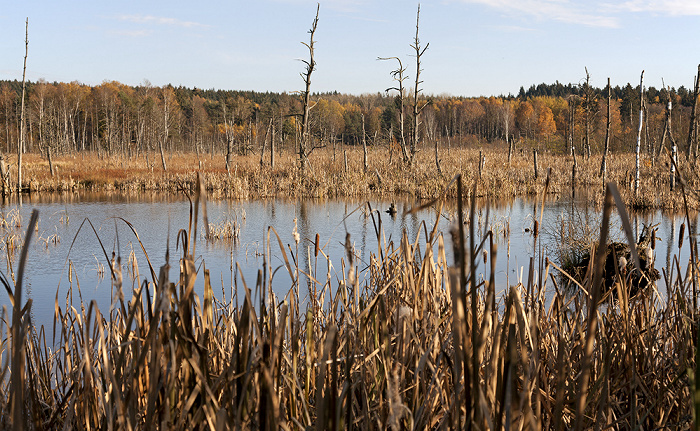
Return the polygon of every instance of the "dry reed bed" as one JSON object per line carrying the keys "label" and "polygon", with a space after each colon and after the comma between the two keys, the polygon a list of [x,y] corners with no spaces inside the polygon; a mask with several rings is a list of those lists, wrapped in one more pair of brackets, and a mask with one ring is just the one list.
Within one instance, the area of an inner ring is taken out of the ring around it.
{"label": "dry reed bed", "polygon": [[[460,221],[451,233],[456,262],[451,266],[446,260],[446,240],[436,226],[426,226],[423,249],[418,238],[401,237],[398,243],[386,242],[381,233],[381,214],[370,211],[380,243],[366,270],[354,261],[347,238],[348,257],[341,262],[336,278],[317,279],[315,273],[303,274],[299,264],[299,244],[283,245],[272,227],[268,231],[264,263],[253,286],[241,282],[245,295],[216,298],[207,270],[197,273],[195,264],[197,223],[200,199],[194,198],[190,227],[177,235],[183,247],[179,280],[168,280],[168,262],[158,272],[147,262],[148,274],[134,282],[131,301],[123,283],[119,258],[112,267],[113,306],[103,311],[83,301],[79,285],[72,286],[68,298],[56,298],[54,329],[30,327],[21,300],[22,284],[6,287],[15,301],[11,317],[5,313],[0,372],[0,426],[36,429],[357,429],[455,429],[470,424],[472,429],[690,429],[692,422],[697,329],[697,266],[675,260],[674,271],[663,278],[663,296],[652,290],[630,299],[621,288],[616,300],[600,291],[601,277],[593,260],[580,295],[565,297],[553,264],[545,259],[531,259],[528,278],[514,286],[496,286],[493,279],[497,249],[490,231],[480,232],[460,214],[475,215],[458,201]],[[607,225],[617,194],[612,188],[606,195],[600,244],[606,243]],[[318,238],[312,239],[311,268],[330,265]],[[290,277],[290,293],[277,299],[271,289],[272,277]],[[269,264],[272,252],[280,254],[286,264],[278,271]],[[195,278],[205,278],[202,298],[194,291]],[[460,177],[457,182],[458,196],[463,196]]]}
{"label": "dry reed bed", "polygon": [[[364,172],[362,148],[347,149],[347,171],[343,152],[325,148],[312,152],[309,169],[303,174],[298,171],[296,155],[283,153],[276,157],[276,167],[260,166],[259,155],[235,156],[230,173],[225,170],[223,156],[212,157],[204,154],[171,154],[167,172],[163,172],[151,154],[148,164],[145,158],[101,157],[91,153],[56,158],[57,176],[50,177],[47,162],[35,155],[28,155],[25,171],[26,185],[32,192],[82,190],[137,192],[148,190],[169,191],[194,190],[197,171],[204,173],[207,190],[213,198],[247,199],[282,196],[289,197],[374,197],[412,196],[422,199],[432,199],[440,193],[445,182],[459,173],[469,185],[478,178],[480,194],[495,199],[534,194],[542,187],[547,169],[551,169],[551,192],[565,194],[571,192],[573,158],[544,152],[538,156],[539,178],[535,179],[532,153],[515,153],[508,164],[507,149],[496,146],[482,151],[485,159],[480,177],[478,167],[481,150],[461,148],[440,151],[441,172],[437,171],[433,152],[426,150],[419,152],[413,167],[405,167],[396,154],[391,154],[385,146],[369,148],[368,169]],[[625,153],[609,155],[606,180],[620,184],[622,196],[627,204],[636,208],[659,208],[682,211],[682,193],[669,191],[669,170],[664,158],[655,164],[644,157],[642,161],[640,191],[636,197],[632,192],[632,177],[634,173],[634,154]],[[600,157],[595,156],[588,160],[578,156],[576,187],[594,191],[590,197],[600,205],[604,196],[604,180],[598,176]],[[700,181],[694,164],[682,163],[679,167],[689,189],[700,189]],[[699,210],[700,202],[691,195],[688,205]],[[456,197],[454,189],[448,196]]]}

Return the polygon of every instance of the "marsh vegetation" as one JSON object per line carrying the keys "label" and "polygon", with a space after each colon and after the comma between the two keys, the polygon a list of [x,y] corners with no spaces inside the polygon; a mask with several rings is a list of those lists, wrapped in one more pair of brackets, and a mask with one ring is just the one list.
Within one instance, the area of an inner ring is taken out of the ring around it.
{"label": "marsh vegetation", "polygon": [[[217,286],[207,271],[196,263],[204,195],[194,196],[188,226],[177,234],[180,252],[158,268],[152,258],[141,262],[142,283],[126,286],[120,256],[104,259],[114,294],[111,305],[105,310],[85,298],[77,285],[68,296],[56,300],[53,328],[29,326],[27,316],[32,304],[22,304],[22,284],[4,280],[15,307],[5,313],[2,332],[11,335],[3,342],[1,403],[3,426],[146,429],[181,427],[284,429],[343,429],[460,428],[466,425],[498,429],[691,428],[693,422],[697,317],[697,266],[691,261],[676,260],[657,285],[628,296],[628,278],[618,272],[617,295],[602,290],[601,249],[606,250],[611,214],[617,211],[623,219],[627,217],[615,187],[607,190],[589,269],[579,281],[581,291],[567,296],[558,265],[543,256],[531,259],[525,276],[507,287],[494,281],[499,248],[488,225],[479,226],[473,198],[480,192],[461,190],[462,178],[442,190],[455,189],[458,219],[448,238],[436,225],[425,225],[418,237],[388,238],[382,235],[379,210],[369,210],[378,243],[367,264],[357,261],[349,238],[335,277],[318,270],[330,264],[318,239],[311,240],[309,267],[301,265],[300,243],[284,244],[273,227],[268,230],[257,280],[240,280],[241,295]],[[278,295],[270,286],[281,271],[291,280],[288,291]],[[29,220],[24,245],[34,233],[36,220]],[[170,264],[180,268],[173,280],[168,276]],[[274,255],[284,262],[279,269],[270,264]],[[194,288],[198,279],[204,281],[201,293]],[[26,260],[20,255],[19,268]]]}

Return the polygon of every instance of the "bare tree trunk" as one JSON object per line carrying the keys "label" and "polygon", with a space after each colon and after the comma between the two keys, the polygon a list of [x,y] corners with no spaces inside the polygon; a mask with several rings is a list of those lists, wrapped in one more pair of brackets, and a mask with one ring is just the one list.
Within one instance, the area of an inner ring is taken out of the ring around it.
{"label": "bare tree trunk", "polygon": [[639,122],[638,131],[635,149],[635,171],[634,192],[636,196],[639,188],[640,178],[640,157],[641,139],[642,131],[644,123],[644,100],[643,79],[644,71],[642,71],[640,78],[640,95],[639,118]]}
{"label": "bare tree trunk", "polygon": [[534,178],[537,179],[538,177],[538,166],[537,153],[537,149],[533,149],[533,158],[534,174]]}
{"label": "bare tree trunk", "polygon": [[164,153],[164,145],[167,145],[167,141],[169,136],[169,122],[170,106],[164,93],[163,102],[163,117],[164,121],[163,126],[164,127],[163,132],[162,138],[159,142],[159,147],[162,165],[163,171],[167,171],[167,167],[165,158]]}
{"label": "bare tree trunk", "polygon": [[670,168],[670,191],[674,191],[675,187],[676,175],[676,166],[678,162],[678,149],[675,141],[671,137],[672,146],[671,150],[671,154],[672,162]]}
{"label": "bare tree trunk", "polygon": [[602,156],[601,166],[599,176],[601,176],[603,180],[603,184],[607,183],[606,182],[607,167],[606,165],[609,148],[610,138],[611,114],[611,91],[610,78],[608,78],[607,93],[607,113],[606,128],[606,132],[603,155]]}
{"label": "bare tree trunk", "polygon": [[435,150],[435,160],[437,171],[439,175],[442,175],[442,171],[441,168],[439,155],[438,148],[438,139],[434,139],[435,146],[434,144]]}
{"label": "bare tree trunk", "polygon": [[[25,111],[26,73],[26,63],[28,52],[28,17],[25,24],[25,52],[23,68],[22,86],[21,107],[20,136],[18,148],[18,163],[17,186],[18,196],[22,191],[22,155],[24,150],[25,138]],[[23,405],[18,408],[22,409]]]}
{"label": "bare tree trunk", "polygon": [[697,148],[693,144],[693,140],[695,133],[697,125],[696,124],[696,118],[697,100],[700,88],[700,65],[698,65],[698,73],[695,78],[695,81],[693,97],[693,105],[692,107],[689,125],[689,130],[687,142],[687,152],[686,156],[687,160],[691,160],[691,155],[694,160],[697,156]]}
{"label": "bare tree trunk", "polygon": [[274,148],[275,138],[275,129],[273,126],[272,130],[271,143],[270,148],[271,164],[271,168],[274,169],[275,163],[275,152]]}
{"label": "bare tree trunk", "polygon": [[264,155],[266,146],[267,138],[270,133],[272,126],[272,118],[271,118],[267,127],[262,146],[260,154],[260,164],[261,168],[263,167],[264,163]]}
{"label": "bare tree trunk", "polygon": [[[235,122],[235,118],[233,118],[229,121],[226,110],[226,101],[223,101],[223,111],[225,132],[226,146],[225,166],[228,174],[230,174],[230,165],[232,152],[233,148],[234,133],[233,129]],[[233,115],[235,116],[235,112]]]}
{"label": "bare tree trunk", "polygon": [[575,156],[574,140],[575,120],[575,101],[573,97],[570,97],[569,100],[570,103],[569,108],[569,131],[568,135],[569,145],[569,152],[570,156]]}
{"label": "bare tree trunk", "polygon": [[590,77],[586,67],[586,88],[585,92],[586,100],[586,110],[585,108],[586,115],[585,122],[586,120],[585,129],[585,143],[586,159],[589,160],[591,156],[590,135],[590,114],[591,94],[589,82]]}
{"label": "bare tree trunk", "polygon": [[[403,81],[407,78],[403,76],[405,70],[399,57],[391,57],[385,58],[379,57],[378,60],[385,60],[396,59],[400,66],[395,70],[391,72],[392,77],[398,82],[398,87],[392,87],[386,90],[387,92],[393,89],[399,91],[399,115],[400,139],[399,143],[402,151],[402,155],[404,164],[410,164],[410,159],[406,143],[404,126],[405,116],[404,94]],[[393,142],[393,123],[390,132],[390,142]],[[391,158],[394,152],[390,152],[390,160]]]}
{"label": "bare tree trunk", "polygon": [[167,171],[166,159],[165,158],[164,154],[163,141],[160,141],[159,144],[159,148],[161,159],[163,171]]}
{"label": "bare tree trunk", "polygon": [[362,134],[363,156],[363,171],[366,175],[368,168],[368,157],[366,141],[365,123],[365,119],[364,114],[361,114],[362,124]]}
{"label": "bare tree trunk", "polygon": [[50,175],[53,177],[55,174],[53,162],[52,157],[51,145],[47,145],[47,155],[50,171]]}
{"label": "bare tree trunk", "polygon": [[310,40],[309,44],[303,43],[308,48],[310,57],[308,63],[306,60],[302,60],[306,65],[306,71],[304,75],[305,81],[305,89],[303,95],[303,105],[301,137],[299,144],[299,154],[300,170],[304,171],[306,167],[310,150],[309,134],[308,125],[309,120],[310,100],[311,75],[315,68],[316,64],[314,58],[314,35],[317,27],[320,4],[317,7],[317,12],[310,31]]}
{"label": "bare tree trunk", "polygon": [[421,58],[425,51],[428,49],[429,43],[421,49],[419,37],[419,26],[420,4],[418,6],[416,24],[416,33],[412,47],[415,51],[416,59],[416,69],[415,84],[413,98],[413,136],[410,145],[410,163],[413,164],[417,150],[419,135],[419,127],[420,123],[419,118],[420,114],[427,104],[426,102],[421,106],[419,106],[419,95],[421,91],[420,85],[422,82],[420,79],[421,68],[420,64]]}

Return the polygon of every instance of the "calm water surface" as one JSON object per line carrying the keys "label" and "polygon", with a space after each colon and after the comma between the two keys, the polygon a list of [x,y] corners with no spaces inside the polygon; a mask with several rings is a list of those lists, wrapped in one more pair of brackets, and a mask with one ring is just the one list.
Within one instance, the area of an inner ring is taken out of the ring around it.
{"label": "calm water surface", "polygon": [[[157,274],[169,251],[172,281],[178,277],[177,266],[183,249],[176,239],[178,230],[188,228],[190,204],[184,196],[157,194],[132,195],[83,193],[58,195],[37,195],[0,206],[0,214],[8,222],[2,233],[11,243],[24,235],[32,209],[39,210],[39,227],[32,240],[25,277],[25,297],[33,298],[32,315],[36,324],[50,325],[53,319],[55,298],[62,308],[72,287],[74,306],[79,305],[78,286],[84,302],[95,300],[104,313],[113,300],[108,266],[102,246],[110,257],[113,252],[121,257],[125,295],[128,300],[132,289],[150,274],[147,264],[148,257]],[[373,212],[369,212],[368,201],[348,200],[275,200],[252,201],[216,201],[207,203],[209,222],[214,225],[233,221],[240,228],[238,241],[204,241],[201,218],[196,246],[198,277],[197,291],[201,293],[204,267],[210,270],[215,295],[220,299],[230,299],[244,282],[253,290],[258,272],[263,266],[263,256],[270,226],[274,227],[291,262],[298,261],[301,272],[314,274],[318,280],[342,278],[341,260],[346,259],[345,243],[348,232],[362,280],[371,254],[377,255],[379,249],[375,228],[381,222],[381,243],[393,242],[398,248],[403,231],[424,250],[425,230],[429,232],[436,223],[445,236],[446,249],[451,263],[451,241],[448,233],[456,218],[455,208],[448,208],[438,215],[436,208],[430,208],[408,215],[403,213],[419,203],[397,202],[398,215],[392,217],[385,213],[390,202],[369,201]],[[572,203],[570,199],[552,199],[546,203],[542,217],[542,235],[536,247],[531,233],[535,218],[535,204],[529,199],[516,199],[478,209],[476,220],[480,233],[488,226],[495,230],[498,245],[496,282],[499,291],[528,277],[529,260],[533,256],[547,255],[554,259],[554,243],[552,233],[561,230],[561,220],[573,218],[577,227],[589,224],[595,227],[601,211]],[[643,224],[658,224],[660,241],[657,245],[656,266],[661,271],[670,267],[670,256],[678,251],[678,235],[683,216],[653,212],[632,215],[633,227],[640,232]],[[278,296],[284,296],[292,284],[277,237],[270,231],[271,266],[274,274],[272,287]],[[10,281],[17,268],[17,258],[6,240],[0,247],[0,270]],[[323,252],[331,261],[314,260],[314,244],[317,232]],[[687,229],[686,240],[680,254],[681,265],[688,260]],[[124,220],[132,224],[148,254],[143,253],[136,237]],[[0,295],[0,306],[11,307],[7,293]],[[620,240],[623,236],[618,222],[610,232]],[[300,242],[297,247],[293,235],[295,219]],[[141,275],[134,277],[132,269],[134,257]],[[301,296],[308,295],[302,282]],[[479,269],[488,278],[483,263]]]}

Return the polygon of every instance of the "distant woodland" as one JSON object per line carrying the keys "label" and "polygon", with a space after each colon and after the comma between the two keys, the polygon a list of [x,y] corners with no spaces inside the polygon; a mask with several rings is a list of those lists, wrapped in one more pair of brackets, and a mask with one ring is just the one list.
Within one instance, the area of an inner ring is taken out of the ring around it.
{"label": "distant woodland", "polygon": [[[298,143],[302,96],[295,93],[270,93],[143,85],[134,87],[111,81],[93,87],[76,82],[64,83],[27,82],[26,151],[47,156],[89,151],[107,155],[146,156],[161,147],[168,152],[193,152],[216,155],[232,150],[234,154],[260,153],[264,142],[273,144],[276,151],[294,151]],[[601,152],[606,134],[607,88],[557,83],[521,88],[517,95],[472,98],[444,96],[421,96],[421,103],[426,104],[418,124],[419,143],[430,148],[437,140],[441,145],[462,146],[488,146],[507,140],[521,146],[534,147],[557,154]],[[362,144],[363,137],[367,145],[392,145],[399,139],[401,99],[392,91],[360,95],[332,93],[312,94],[308,133],[315,147]],[[670,103],[670,126],[682,152],[697,156],[697,136],[688,137],[694,102],[693,91],[682,87],[665,89],[645,88],[643,150],[651,154],[660,150]],[[639,86],[611,87],[611,130],[610,152],[633,151],[637,134],[640,100]],[[20,134],[21,81],[0,81],[0,152],[16,153]],[[412,123],[406,115],[403,132],[413,136]]]}

